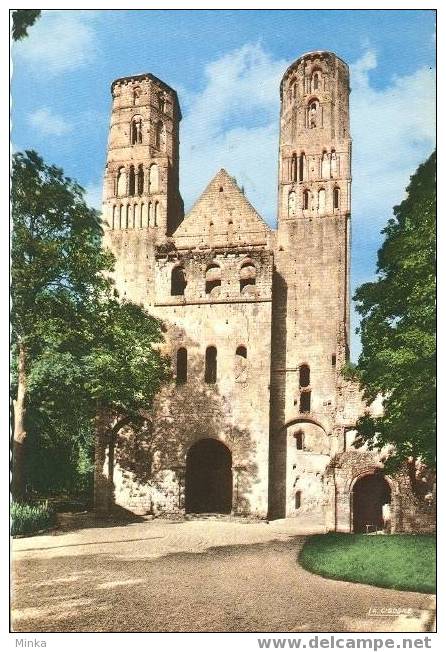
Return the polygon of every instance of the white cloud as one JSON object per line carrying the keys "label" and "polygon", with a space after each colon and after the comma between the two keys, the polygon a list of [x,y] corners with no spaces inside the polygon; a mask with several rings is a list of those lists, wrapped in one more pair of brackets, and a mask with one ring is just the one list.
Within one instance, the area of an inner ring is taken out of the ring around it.
{"label": "white cloud", "polygon": [[240,184],[245,186],[248,196],[254,205],[265,217],[274,218],[277,166],[276,156],[278,137],[279,91],[280,78],[286,67],[286,61],[275,60],[258,45],[248,44],[209,64],[205,70],[206,85],[200,93],[188,98],[182,130],[182,186],[187,209],[202,191],[209,180],[222,167],[235,176]]}
{"label": "white cloud", "polygon": [[[274,223],[276,212],[278,131],[279,127],[279,83],[290,61],[276,60],[258,44],[248,44],[207,65],[203,90],[194,96],[187,96],[185,114],[181,132],[182,188],[187,210],[202,191],[209,180],[222,166],[244,186],[252,203],[270,223]],[[353,139],[353,218],[355,225],[355,237],[361,238],[361,229],[368,225],[378,233],[392,213],[392,206],[401,200],[410,175],[433,149],[435,136],[435,71],[424,68],[404,77],[395,77],[386,87],[377,89],[372,86],[369,76],[379,64],[377,55],[370,48],[351,67],[351,128]]]}
{"label": "white cloud", "polygon": [[40,135],[45,136],[61,136],[72,130],[72,126],[63,117],[56,114],[49,108],[43,107],[32,113],[28,114],[27,119],[28,123],[39,132]]}
{"label": "white cloud", "polygon": [[53,75],[76,69],[92,61],[96,53],[95,32],[92,26],[92,16],[89,12],[60,10],[49,10],[42,13],[41,17],[32,27],[27,38],[14,45],[14,53],[32,67],[33,71],[39,72],[46,75]]}
{"label": "white cloud", "polygon": [[435,145],[435,72],[427,68],[421,68],[410,75],[394,78],[391,83],[382,89],[374,89],[370,82],[370,72],[378,68],[377,56],[368,50],[351,68],[351,129],[353,141],[353,166],[352,211],[354,221],[364,220],[375,223],[380,229],[392,214],[392,207],[401,201],[410,176],[416,168],[432,151]]}
{"label": "white cloud", "polygon": [[[202,91],[194,96],[186,96],[182,128],[181,169],[182,190],[187,210],[203,190],[208,181],[222,167],[235,176],[240,184],[245,186],[248,198],[270,224],[275,225],[277,189],[277,160],[279,125],[279,89],[280,79],[290,62],[275,59],[259,45],[248,44],[208,65],[205,70],[205,85]],[[392,213],[392,207],[401,201],[410,176],[435,147],[435,72],[424,67],[407,76],[394,77],[386,86],[377,88],[371,83],[371,75],[379,71],[379,57],[369,47],[360,58],[350,66],[352,91],[350,101],[351,130],[353,139],[352,175],[353,253],[352,282],[354,286],[373,277],[379,233]],[[356,358],[360,347],[358,337],[352,336],[352,354]],[[352,322],[357,325],[358,317],[352,308]]]}

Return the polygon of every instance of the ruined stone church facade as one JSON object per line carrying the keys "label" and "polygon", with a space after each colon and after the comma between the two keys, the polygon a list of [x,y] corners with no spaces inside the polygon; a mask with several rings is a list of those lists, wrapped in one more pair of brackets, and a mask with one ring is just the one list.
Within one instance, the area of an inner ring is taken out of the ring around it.
{"label": "ruined stone church facade", "polygon": [[349,72],[347,64],[331,52],[316,51],[300,56],[285,72],[280,87],[280,119],[277,229],[272,229],[255,210],[234,178],[221,168],[186,216],[179,190],[179,135],[181,112],[176,92],[150,73],[117,79],[112,84],[112,108],[103,197],[104,244],[117,257],[114,275],[119,295],[142,305],[162,321],[166,329],[166,353],[171,356],[174,379],[157,396],[151,426],[138,432],[118,423],[109,437],[97,439],[95,497],[97,509],[108,509],[113,503],[136,513],[227,513],[270,518],[293,517],[304,527],[343,531],[410,530],[418,517],[404,479],[384,477],[380,452],[354,449],[355,422],[365,408],[357,387],[344,379],[341,370],[349,357],[351,162],[351,141],[349,121]]}

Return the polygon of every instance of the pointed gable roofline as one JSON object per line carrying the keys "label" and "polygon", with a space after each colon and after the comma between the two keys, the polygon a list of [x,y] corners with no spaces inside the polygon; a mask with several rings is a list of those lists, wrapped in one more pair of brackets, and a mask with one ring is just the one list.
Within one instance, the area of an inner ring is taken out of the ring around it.
{"label": "pointed gable roofline", "polygon": [[[183,221],[177,230],[181,229],[181,227],[206,201],[212,195],[219,196],[216,194],[221,192],[226,193],[233,193],[240,209],[248,210],[259,222],[267,231],[274,231],[266,222],[253,206],[239,187],[235,179],[222,167],[211,180],[185,216]],[[222,192],[219,188],[223,188]]]}

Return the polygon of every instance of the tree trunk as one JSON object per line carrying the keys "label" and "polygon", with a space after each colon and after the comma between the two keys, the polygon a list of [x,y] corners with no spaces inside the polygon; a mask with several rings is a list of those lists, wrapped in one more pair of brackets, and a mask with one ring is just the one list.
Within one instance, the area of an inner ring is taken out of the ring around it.
{"label": "tree trunk", "polygon": [[14,415],[14,428],[13,439],[12,462],[12,495],[15,500],[23,500],[25,493],[25,477],[24,464],[25,460],[24,451],[25,442],[27,435],[25,428],[26,396],[27,391],[26,380],[26,350],[23,342],[19,342],[18,367],[18,379],[17,398],[13,401]]}

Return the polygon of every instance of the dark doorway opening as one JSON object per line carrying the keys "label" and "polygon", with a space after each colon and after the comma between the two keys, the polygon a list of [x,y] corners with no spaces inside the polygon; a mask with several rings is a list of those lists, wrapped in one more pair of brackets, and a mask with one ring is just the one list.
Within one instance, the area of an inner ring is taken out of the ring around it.
{"label": "dark doorway opening", "polygon": [[232,456],[230,450],[222,443],[214,439],[203,439],[192,445],[188,452],[186,462],[185,495],[185,507],[187,513],[230,513],[232,508]]}
{"label": "dark doorway opening", "polygon": [[376,472],[365,476],[358,479],[354,485],[352,494],[353,504],[353,533],[365,533],[384,529],[385,525],[383,513],[383,505],[390,505],[391,499],[391,492],[389,484],[382,473]]}

